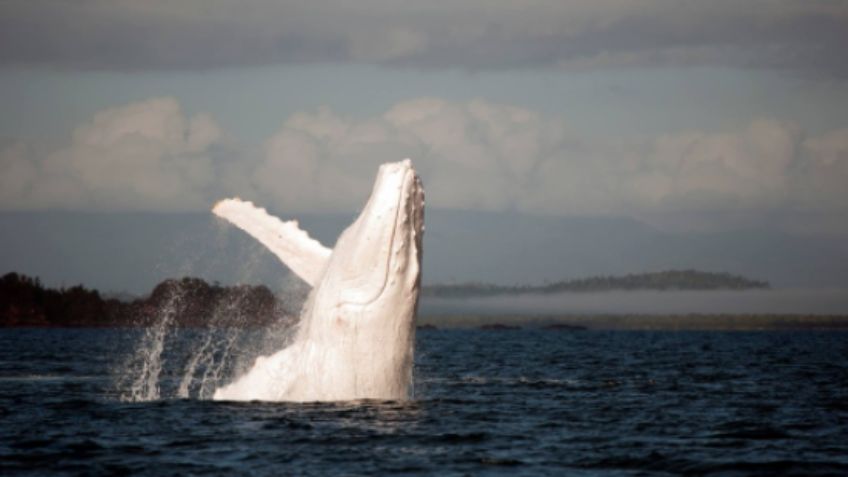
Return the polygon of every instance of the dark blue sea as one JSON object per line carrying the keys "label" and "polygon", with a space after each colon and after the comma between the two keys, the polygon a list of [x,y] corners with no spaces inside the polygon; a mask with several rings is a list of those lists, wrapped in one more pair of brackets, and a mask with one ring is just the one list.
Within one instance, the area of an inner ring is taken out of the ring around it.
{"label": "dark blue sea", "polygon": [[[415,399],[405,402],[351,402],[328,404],[228,403],[170,397],[144,402],[122,402],[122,366],[144,333],[138,330],[0,329],[0,475],[373,475],[378,474],[489,475],[848,475],[848,334],[820,332],[777,333],[660,332],[423,330],[417,336]],[[180,375],[185,365],[176,355],[162,359],[162,385]],[[174,331],[173,344],[191,334],[199,331]]]}

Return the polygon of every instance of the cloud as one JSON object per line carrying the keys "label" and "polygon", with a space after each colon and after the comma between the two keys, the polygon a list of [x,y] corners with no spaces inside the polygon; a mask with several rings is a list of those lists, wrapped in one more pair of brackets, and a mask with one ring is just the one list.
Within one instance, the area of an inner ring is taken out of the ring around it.
{"label": "cloud", "polygon": [[807,140],[803,145],[804,160],[799,163],[795,172],[795,179],[791,186],[791,193],[798,198],[798,207],[804,210],[833,209],[848,211],[848,165],[848,129],[841,129]]}
{"label": "cloud", "polygon": [[571,130],[563,119],[518,107],[482,101],[453,102],[435,98],[421,98],[398,103],[381,114],[364,118],[347,117],[327,108],[294,114],[257,151],[235,147],[214,119],[205,114],[186,115],[174,99],[159,98],[101,111],[76,129],[67,144],[45,153],[38,144],[13,143],[0,148],[0,208],[7,210],[55,208],[82,210],[205,210],[223,196],[236,195],[255,200],[281,213],[357,211],[369,194],[378,164],[410,157],[426,183],[428,207],[501,211],[508,210],[560,215],[623,215],[786,212],[823,215],[848,213],[848,128],[808,137],[795,123],[760,118],[736,132],[693,131],[648,137],[587,138]]}
{"label": "cloud", "polygon": [[419,99],[400,103],[376,118],[348,119],[325,108],[291,117],[267,143],[264,159],[257,165],[253,177],[256,189],[281,210],[344,210],[365,200],[377,164],[410,156],[425,179],[429,204],[436,207],[494,210],[513,210],[557,214],[637,214],[660,212],[748,211],[786,209],[816,211],[848,209],[848,193],[842,185],[848,181],[848,129],[806,139],[798,125],[769,119],[756,120],[739,132],[719,133],[694,131],[652,137],[587,139],[573,133],[561,119],[548,117],[526,109],[480,101],[454,103],[437,99]]}
{"label": "cloud", "polygon": [[0,166],[3,172],[0,206],[6,209],[52,208],[98,210],[182,210],[204,208],[208,205],[207,193],[217,182],[215,162],[213,155],[215,147],[223,144],[223,131],[209,115],[199,114],[189,118],[182,111],[177,101],[171,98],[157,98],[98,112],[92,119],[75,129],[70,143],[41,157],[25,144],[13,144],[0,152]]}
{"label": "cloud", "polygon": [[265,159],[261,162],[254,175],[258,190],[270,196],[282,206],[295,210],[306,207],[335,210],[348,208],[366,197],[377,166],[382,162],[410,157],[428,180],[428,202],[438,207],[497,209],[509,207],[523,191],[535,165],[546,151],[559,142],[563,128],[555,121],[547,121],[537,114],[526,110],[484,102],[452,103],[437,99],[420,99],[400,103],[378,117],[356,120],[344,118],[325,108],[313,114],[301,113],[291,117],[267,143]]}
{"label": "cloud", "polygon": [[10,0],[0,3],[0,63],[125,70],[152,69],[189,69],[313,62],[357,62],[411,67],[487,69],[556,67],[581,69],[613,66],[706,65],[788,69],[840,78],[848,76],[848,61],[843,52],[848,40],[848,6],[843,2],[808,0],[771,0],[687,2],[676,0],[543,0],[522,4],[509,1],[399,2],[385,0],[312,2],[257,0],[184,0],[177,2],[142,2],[131,0],[60,2],[45,0]]}

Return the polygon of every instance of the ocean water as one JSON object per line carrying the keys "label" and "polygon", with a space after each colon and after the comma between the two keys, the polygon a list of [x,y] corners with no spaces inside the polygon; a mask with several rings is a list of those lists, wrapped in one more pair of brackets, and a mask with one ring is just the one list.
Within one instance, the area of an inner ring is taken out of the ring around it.
{"label": "ocean water", "polygon": [[[355,402],[315,404],[214,402],[202,399],[202,383],[192,385],[189,399],[176,398],[190,352],[170,351],[162,355],[158,400],[126,402],[127,360],[142,339],[141,330],[4,329],[0,331],[0,475],[372,475],[377,474],[636,475],[848,475],[848,334],[819,332],[785,333],[658,332],[426,330],[418,331],[414,399],[406,402]],[[197,343],[198,331],[173,331],[169,349]]]}

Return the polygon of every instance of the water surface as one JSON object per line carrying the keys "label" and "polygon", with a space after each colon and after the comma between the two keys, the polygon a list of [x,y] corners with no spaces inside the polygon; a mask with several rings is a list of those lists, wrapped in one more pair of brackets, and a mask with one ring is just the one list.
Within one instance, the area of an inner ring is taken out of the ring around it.
{"label": "water surface", "polygon": [[369,402],[314,404],[262,403],[226,403],[170,397],[185,368],[179,352],[164,356],[161,399],[147,402],[121,402],[120,366],[139,339],[138,330],[12,330],[0,330],[0,474],[50,474],[227,475],[428,474],[451,475],[475,474],[662,475],[690,474],[703,475],[847,475],[848,466],[848,333],[605,332],[430,330],[418,332],[415,399],[407,402]]}

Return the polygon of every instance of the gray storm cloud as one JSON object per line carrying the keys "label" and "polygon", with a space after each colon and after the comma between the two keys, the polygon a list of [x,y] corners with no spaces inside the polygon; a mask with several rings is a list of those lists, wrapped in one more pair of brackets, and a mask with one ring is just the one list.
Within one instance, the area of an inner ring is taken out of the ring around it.
{"label": "gray storm cloud", "polygon": [[732,211],[796,211],[823,214],[845,214],[848,201],[848,129],[836,130],[808,138],[797,125],[769,119],[755,120],[739,131],[718,133],[695,131],[648,137],[588,139],[570,130],[564,120],[517,107],[481,101],[453,102],[431,98],[402,101],[380,115],[366,118],[348,118],[326,108],[292,115],[258,152],[236,149],[213,118],[205,114],[186,115],[174,98],[156,98],[99,112],[77,128],[66,144],[43,153],[43,145],[15,142],[0,149],[0,208],[7,210],[58,208],[78,210],[204,210],[222,195],[237,194],[286,212],[347,211],[365,199],[378,163],[411,156],[426,183],[429,206],[484,210],[514,210],[562,215],[577,214],[637,215],[658,212]]}
{"label": "gray storm cloud", "polygon": [[46,0],[8,0],[0,3],[0,64],[61,66],[69,68],[133,70],[146,69],[198,69],[235,66],[317,62],[359,62],[417,67],[487,69],[548,67],[591,68],[608,66],[707,65],[787,69],[843,78],[848,74],[848,59],[843,50],[848,41],[848,3],[811,0],[686,1],[674,0],[558,0],[527,2],[468,0],[452,2],[393,2],[385,0],[312,2],[257,0],[184,0],[175,2],[126,0],[61,2]]}

